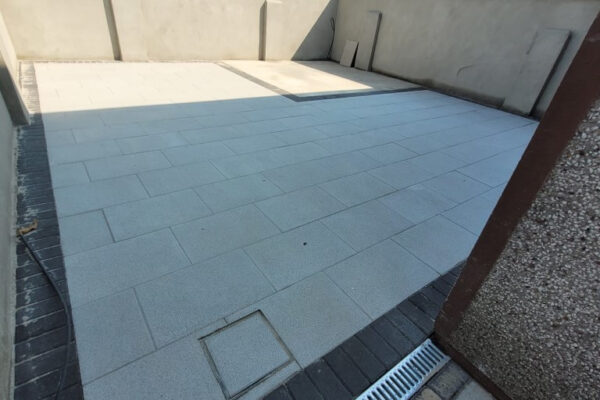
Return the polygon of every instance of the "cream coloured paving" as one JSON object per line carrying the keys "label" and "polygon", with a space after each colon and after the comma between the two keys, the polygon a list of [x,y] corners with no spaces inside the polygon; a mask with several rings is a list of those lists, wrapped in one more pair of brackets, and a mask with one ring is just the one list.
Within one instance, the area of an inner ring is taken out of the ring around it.
{"label": "cream coloured paving", "polygon": [[[258,375],[273,374],[246,395],[246,399],[264,392],[322,355],[466,257],[537,125],[533,121],[426,90],[299,102],[283,97],[214,63],[41,63],[35,64],[54,187],[85,394],[87,399],[174,398],[223,399],[211,358],[227,390],[243,393]],[[318,80],[295,73],[298,67],[288,63],[265,63],[254,69],[274,77],[271,83],[303,95],[409,87],[405,82],[324,63],[302,63],[300,68],[317,70]],[[242,373],[236,375],[236,359],[253,358],[257,371],[242,363]],[[264,352],[256,342],[265,340]]]}

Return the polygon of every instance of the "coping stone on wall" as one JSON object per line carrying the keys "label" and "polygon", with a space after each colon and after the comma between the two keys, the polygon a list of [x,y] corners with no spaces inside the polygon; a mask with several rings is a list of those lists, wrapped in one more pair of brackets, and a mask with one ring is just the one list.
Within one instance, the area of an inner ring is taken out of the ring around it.
{"label": "coping stone on wall", "polygon": [[358,41],[359,43],[356,56],[355,67],[362,70],[369,71],[372,69],[372,63],[380,24],[382,15],[380,11],[371,10],[367,12],[363,25],[363,28]]}
{"label": "coping stone on wall", "polygon": [[503,108],[525,114],[530,114],[553,71],[555,66],[568,42],[571,34],[570,30],[560,29],[545,29],[537,33],[527,55],[523,66],[508,96],[504,101]]}

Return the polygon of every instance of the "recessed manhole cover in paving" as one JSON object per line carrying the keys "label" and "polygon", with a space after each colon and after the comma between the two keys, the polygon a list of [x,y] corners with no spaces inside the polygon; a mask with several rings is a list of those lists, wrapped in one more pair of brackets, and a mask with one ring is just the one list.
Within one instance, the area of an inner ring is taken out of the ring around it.
{"label": "recessed manhole cover in paving", "polygon": [[293,361],[291,354],[279,338],[270,324],[260,312],[255,312],[201,339],[203,346],[212,365],[215,375],[221,386],[227,399],[235,398],[285,366]]}

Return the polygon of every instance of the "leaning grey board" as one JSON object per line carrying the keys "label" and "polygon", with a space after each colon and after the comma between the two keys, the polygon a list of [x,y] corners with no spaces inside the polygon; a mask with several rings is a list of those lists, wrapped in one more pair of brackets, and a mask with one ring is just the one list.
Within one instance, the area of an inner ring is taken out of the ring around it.
{"label": "leaning grey board", "polygon": [[354,41],[346,40],[346,41],[340,61],[340,65],[348,67],[351,67],[354,60],[358,44],[358,42]]}
{"label": "leaning grey board", "polygon": [[530,114],[549,78],[570,37],[570,31],[561,29],[545,29],[537,34],[528,52],[523,66],[509,94],[504,101],[503,108],[525,114]]}
{"label": "leaning grey board", "polygon": [[376,42],[381,19],[381,12],[377,11],[368,11],[363,22],[363,28],[358,41],[359,43],[355,63],[355,67],[362,70],[369,71],[371,70]]}

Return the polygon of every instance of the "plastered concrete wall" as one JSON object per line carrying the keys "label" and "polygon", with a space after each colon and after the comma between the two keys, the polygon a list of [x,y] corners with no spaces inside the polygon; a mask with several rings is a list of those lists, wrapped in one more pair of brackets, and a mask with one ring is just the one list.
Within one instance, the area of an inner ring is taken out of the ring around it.
{"label": "plastered concrete wall", "polygon": [[[267,0],[230,0],[226,1],[212,0],[179,0],[166,2],[162,0],[113,0],[113,7],[123,60],[186,60],[259,59],[261,38],[265,39],[264,46],[267,59],[322,59],[327,57],[332,35],[329,19],[335,16],[337,9],[337,0]],[[261,32],[265,16],[266,32]]]}
{"label": "plastered concrete wall", "polygon": [[[266,0],[14,0],[0,0],[0,10],[5,14],[8,29],[19,58],[53,60],[111,59],[120,52],[113,50],[117,45],[124,60],[189,60],[258,59],[261,37],[266,38],[265,49],[269,59],[322,59],[327,57],[332,35],[329,19],[335,16],[337,9],[337,0],[269,0],[271,7],[267,22],[269,32],[265,37],[261,31],[261,12]],[[115,30],[110,28],[111,6],[116,26],[116,42]]]}
{"label": "plastered concrete wall", "polygon": [[571,39],[560,63],[536,106],[535,114],[541,114],[545,110],[594,18],[600,9],[600,1],[595,0],[359,0],[339,0],[333,59],[339,60],[346,40],[359,37],[363,15],[369,10],[379,10],[383,14],[373,64],[375,70],[476,98],[491,104],[500,105],[517,77],[526,55],[537,31],[546,28],[568,29],[572,31]]}
{"label": "plastered concrete wall", "polygon": [[329,51],[333,38],[333,31],[329,20],[336,17],[338,0],[267,0],[266,55],[266,60],[286,60],[291,59],[304,60],[327,59]]}
{"label": "plastered concrete wall", "polygon": [[567,147],[528,211],[518,224],[501,255],[465,313],[462,320],[450,338],[449,343],[513,399],[565,400],[570,399],[600,399],[600,366],[598,359],[600,352],[600,119],[600,98]]}
{"label": "plastered concrete wall", "polygon": [[0,399],[12,399],[11,389],[13,354],[13,333],[14,325],[13,321],[14,315],[13,307],[14,289],[14,270],[12,256],[14,252],[13,217],[13,206],[14,202],[13,179],[14,172],[13,157],[13,147],[14,133],[10,115],[2,96],[0,96],[0,222],[0,271]]}
{"label": "plastered concrete wall", "polygon": [[0,0],[0,9],[4,16],[18,59],[84,60],[113,59],[113,53],[103,0]]}

